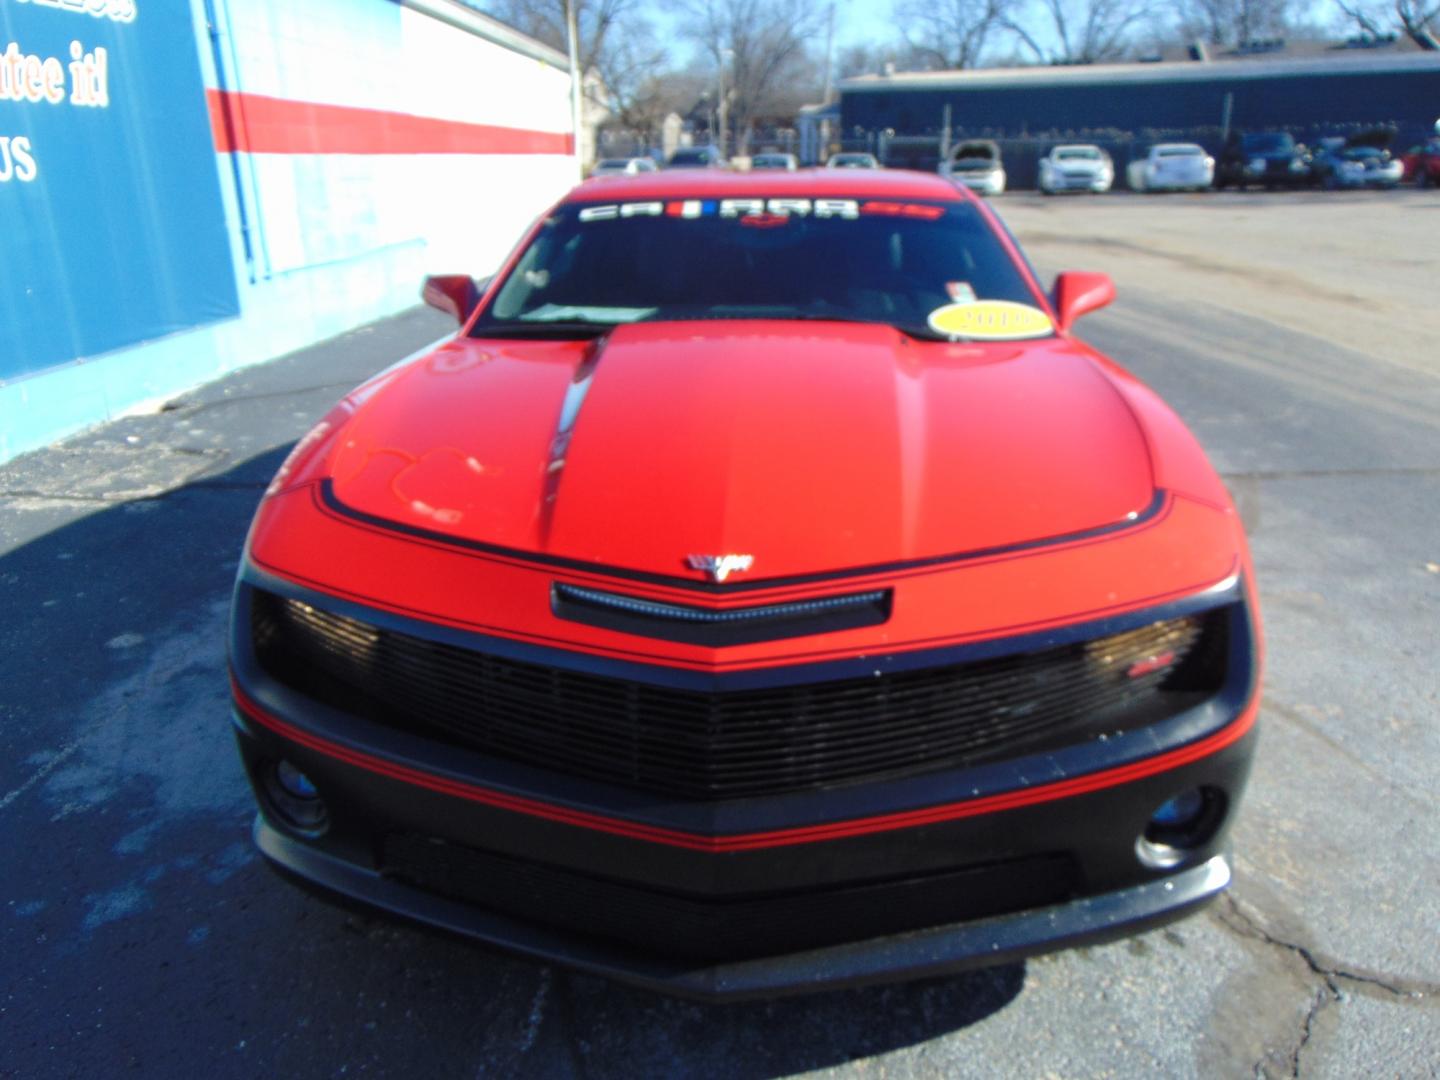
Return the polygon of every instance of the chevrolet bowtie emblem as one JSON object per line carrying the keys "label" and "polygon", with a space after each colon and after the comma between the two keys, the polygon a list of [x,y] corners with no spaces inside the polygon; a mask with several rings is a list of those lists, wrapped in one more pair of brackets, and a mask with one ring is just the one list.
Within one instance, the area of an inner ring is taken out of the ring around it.
{"label": "chevrolet bowtie emblem", "polygon": [[748,554],[696,555],[688,555],[687,563],[690,568],[706,572],[715,583],[723,583],[730,574],[749,570],[754,562],[753,556]]}

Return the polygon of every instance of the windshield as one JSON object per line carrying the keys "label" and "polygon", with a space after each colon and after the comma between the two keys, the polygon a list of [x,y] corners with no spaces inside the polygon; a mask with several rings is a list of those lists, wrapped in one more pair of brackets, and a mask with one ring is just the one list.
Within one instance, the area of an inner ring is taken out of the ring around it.
{"label": "windshield", "polygon": [[545,222],[472,330],[473,336],[568,336],[638,321],[698,319],[832,319],[890,324],[916,336],[936,337],[926,322],[937,309],[978,300],[1004,300],[1035,307],[1038,303],[1019,270],[979,211],[969,204],[901,203],[859,199],[748,198],[565,205]]}
{"label": "windshield", "polygon": [[1204,152],[1199,146],[1172,146],[1156,148],[1155,156],[1162,158],[1186,158],[1203,156]]}
{"label": "windshield", "polygon": [[1269,133],[1245,136],[1242,143],[1244,150],[1254,153],[1287,152],[1292,150],[1294,146],[1293,138],[1287,133]]}
{"label": "windshield", "polygon": [[1090,148],[1071,148],[1057,150],[1054,155],[1057,160],[1068,161],[1092,161],[1099,160],[1101,156],[1098,149]]}

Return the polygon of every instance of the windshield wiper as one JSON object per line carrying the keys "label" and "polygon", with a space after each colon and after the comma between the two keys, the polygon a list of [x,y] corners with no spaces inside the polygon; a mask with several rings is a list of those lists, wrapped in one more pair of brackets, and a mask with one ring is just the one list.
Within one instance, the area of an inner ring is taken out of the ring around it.
{"label": "windshield wiper", "polygon": [[530,322],[510,322],[498,324],[479,324],[472,329],[470,336],[476,338],[510,338],[527,339],[580,340],[596,338],[608,333],[616,327],[617,323],[582,320],[555,320]]}
{"label": "windshield wiper", "polygon": [[927,326],[896,322],[879,319],[869,319],[861,317],[811,312],[798,312],[776,317],[783,320],[808,321],[826,321],[852,324],[885,326],[916,340],[946,342],[965,339],[949,335],[937,333]]}

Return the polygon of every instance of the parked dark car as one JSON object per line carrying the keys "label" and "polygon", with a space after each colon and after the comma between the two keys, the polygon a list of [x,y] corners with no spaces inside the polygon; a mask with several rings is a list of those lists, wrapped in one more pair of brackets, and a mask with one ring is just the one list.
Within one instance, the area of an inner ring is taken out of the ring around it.
{"label": "parked dark car", "polygon": [[726,168],[725,163],[718,149],[712,145],[703,147],[683,147],[674,151],[664,165],[667,169],[682,168]]}
{"label": "parked dark car", "polygon": [[1392,188],[1401,183],[1403,164],[1386,150],[1372,145],[1342,145],[1338,147],[1323,145],[1315,152],[1311,168],[1315,183],[1327,189],[1350,188]]}
{"label": "parked dark car", "polygon": [[1305,146],[1297,143],[1288,132],[1248,133],[1238,139],[1232,138],[1222,151],[1217,163],[1214,184],[1220,190],[1232,185],[1242,190],[1254,183],[1268,188],[1305,186],[1312,182],[1310,165],[1311,157]]}

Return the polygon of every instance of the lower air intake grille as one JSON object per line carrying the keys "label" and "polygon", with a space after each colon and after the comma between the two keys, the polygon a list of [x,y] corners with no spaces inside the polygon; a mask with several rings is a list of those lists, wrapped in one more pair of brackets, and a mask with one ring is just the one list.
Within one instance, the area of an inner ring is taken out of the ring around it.
{"label": "lower air intake grille", "polygon": [[393,727],[568,774],[691,799],[715,799],[808,790],[850,782],[913,775],[1057,748],[1159,720],[1198,703],[1219,688],[1224,672],[1226,611],[1172,619],[1094,640],[986,660],[826,682],[737,691],[689,691],[512,660],[379,627],[257,589],[252,593],[252,628],[258,660],[272,678],[319,701]]}
{"label": "lower air intake grille", "polygon": [[398,833],[385,838],[381,854],[381,871],[425,890],[538,923],[666,957],[715,962],[771,956],[1048,905],[1071,898],[1080,882],[1074,861],[1062,855],[1041,856],[886,882],[753,898],[718,900],[660,892],[467,848],[436,839]]}

